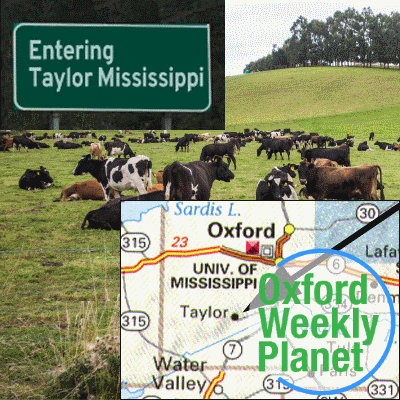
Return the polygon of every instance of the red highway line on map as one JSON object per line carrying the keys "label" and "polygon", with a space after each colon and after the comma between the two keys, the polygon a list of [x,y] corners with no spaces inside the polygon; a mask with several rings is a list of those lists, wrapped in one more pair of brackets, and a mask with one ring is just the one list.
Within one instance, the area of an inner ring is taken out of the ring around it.
{"label": "red highway line on map", "polygon": [[209,399],[214,390],[215,386],[223,380],[225,376],[225,372],[224,371],[220,371],[217,377],[213,378],[213,379],[210,384],[206,391],[204,396],[203,399]]}

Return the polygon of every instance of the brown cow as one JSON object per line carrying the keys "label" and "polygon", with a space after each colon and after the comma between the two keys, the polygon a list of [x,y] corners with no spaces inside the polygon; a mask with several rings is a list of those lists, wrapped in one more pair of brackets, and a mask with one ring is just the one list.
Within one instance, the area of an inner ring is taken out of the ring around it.
{"label": "brown cow", "polygon": [[311,136],[311,147],[313,147],[313,144],[317,144],[319,136]]}
{"label": "brown cow", "polygon": [[[61,201],[86,200],[105,200],[105,197],[103,189],[99,182],[95,179],[82,182],[76,182],[72,185],[64,188],[62,191],[60,199],[54,201]],[[112,188],[110,191],[110,198],[114,198],[114,191]]]}
{"label": "brown cow", "polygon": [[158,184],[163,183],[163,171],[159,171],[155,174],[153,171],[153,177],[155,177],[157,181]]}
{"label": "brown cow", "polygon": [[8,151],[9,148],[12,148],[14,151],[13,142],[13,138],[11,137],[7,137],[9,138],[1,138],[0,145],[0,150],[3,151]]}
{"label": "brown cow", "polygon": [[[321,167],[325,166],[330,167],[339,167],[337,162],[329,160],[330,159],[317,158],[316,160],[312,159],[313,164],[314,162],[315,167]],[[303,162],[305,161],[306,163],[306,160],[303,160]]]}
{"label": "brown cow", "polygon": [[147,188],[147,191],[148,193],[156,191],[163,191],[164,189],[164,188],[163,184],[153,184],[151,189],[149,188]]}
{"label": "brown cow", "polygon": [[94,157],[98,157],[99,160],[103,160],[104,158],[102,154],[101,144],[99,143],[92,143],[90,146],[90,154],[92,159],[94,159]]}
{"label": "brown cow", "polygon": [[[378,200],[377,188],[378,184],[380,188],[381,201],[385,199],[384,197],[382,181],[382,171],[379,165],[364,165],[353,167],[333,168],[335,167],[324,167],[316,168],[314,164],[310,163],[307,167],[306,173],[307,181],[306,186],[308,195],[313,197],[316,200],[332,199],[343,200],[359,199],[366,200]],[[378,170],[380,173],[380,182],[377,180]]]}

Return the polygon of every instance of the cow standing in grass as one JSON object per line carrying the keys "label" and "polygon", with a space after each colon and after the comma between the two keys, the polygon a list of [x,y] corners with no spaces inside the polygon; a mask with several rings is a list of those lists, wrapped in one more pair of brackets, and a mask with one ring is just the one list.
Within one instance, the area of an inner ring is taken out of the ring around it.
{"label": "cow standing in grass", "polygon": [[114,189],[115,193],[115,197],[119,197],[123,190],[135,189],[141,194],[147,193],[147,188],[152,188],[151,175],[152,163],[148,157],[141,155],[127,159],[120,159],[110,158],[106,160],[95,160],[91,159],[90,155],[86,155],[81,158],[73,173],[75,175],[80,175],[87,172],[91,174],[102,185],[105,195],[106,200],[109,200],[110,189]]}

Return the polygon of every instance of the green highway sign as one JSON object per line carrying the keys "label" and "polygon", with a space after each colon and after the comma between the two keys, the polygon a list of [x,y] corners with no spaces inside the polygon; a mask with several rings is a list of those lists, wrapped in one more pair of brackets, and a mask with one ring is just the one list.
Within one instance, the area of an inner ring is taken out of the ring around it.
{"label": "green highway sign", "polygon": [[14,25],[13,33],[14,93],[14,106],[21,110],[48,111],[143,111],[166,112],[204,112],[211,106],[210,25],[116,25],[94,24],[21,23]]}

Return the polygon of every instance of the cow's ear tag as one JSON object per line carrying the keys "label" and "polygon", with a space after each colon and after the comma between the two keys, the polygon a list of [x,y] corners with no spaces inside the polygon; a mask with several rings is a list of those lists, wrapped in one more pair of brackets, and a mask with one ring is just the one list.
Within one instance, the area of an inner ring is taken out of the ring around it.
{"label": "cow's ear tag", "polygon": [[37,172],[37,175],[40,175],[40,172]]}
{"label": "cow's ear tag", "polygon": [[285,181],[284,186],[287,186],[287,182],[286,183]]}
{"label": "cow's ear tag", "polygon": [[294,166],[291,166],[291,170],[294,171]]}
{"label": "cow's ear tag", "polygon": [[268,186],[270,186],[270,182],[268,182]]}

